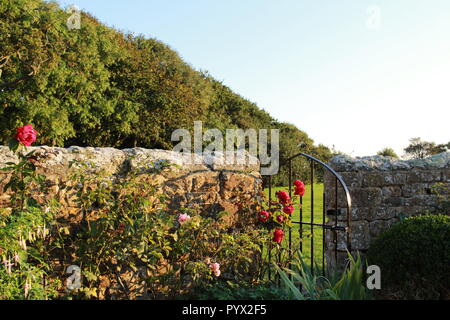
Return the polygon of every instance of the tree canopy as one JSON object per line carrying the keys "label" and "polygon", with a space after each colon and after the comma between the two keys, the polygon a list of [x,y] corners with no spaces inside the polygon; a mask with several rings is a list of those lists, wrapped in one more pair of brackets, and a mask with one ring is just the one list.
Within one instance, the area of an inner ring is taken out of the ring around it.
{"label": "tree canopy", "polygon": [[307,134],[290,124],[278,122],[255,104],[243,98],[205,72],[198,71],[182,60],[177,53],[159,40],[120,32],[104,25],[88,13],[82,12],[80,29],[68,29],[67,22],[70,14],[53,2],[38,0],[1,0],[0,5],[0,108],[0,138],[4,144],[18,126],[32,123],[39,133],[38,143],[55,146],[105,146],[121,148],[138,146],[148,148],[172,149],[171,134],[177,128],[193,129],[193,120],[204,121],[204,129],[217,128],[224,132],[227,128],[281,129],[280,142],[282,159],[300,151],[307,151],[326,161],[332,154],[326,146],[315,146]]}
{"label": "tree canopy", "polygon": [[420,137],[410,139],[410,143],[404,150],[407,155],[412,158],[424,158],[431,155],[440,153],[445,152],[450,150],[450,141],[446,144],[437,144],[434,142],[423,141]]}

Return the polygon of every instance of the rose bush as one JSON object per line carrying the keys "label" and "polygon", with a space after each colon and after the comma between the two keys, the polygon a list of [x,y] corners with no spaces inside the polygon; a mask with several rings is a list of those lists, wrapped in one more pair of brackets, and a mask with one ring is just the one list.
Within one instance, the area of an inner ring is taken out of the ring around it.
{"label": "rose bush", "polygon": [[[284,227],[291,227],[291,215],[294,213],[295,209],[294,203],[296,199],[296,196],[303,197],[306,190],[305,185],[301,180],[294,181],[295,192],[293,199],[286,191],[277,191],[276,196],[278,201],[272,201],[270,208],[258,212],[258,219],[262,226],[269,230],[271,233],[274,229],[272,241],[278,244],[281,244],[284,237]],[[301,208],[301,204],[298,204],[297,208]]]}
{"label": "rose bush", "polygon": [[[46,192],[47,188],[45,181],[45,176],[36,173],[36,167],[32,160],[33,152],[25,153],[17,151],[21,145],[30,146],[36,139],[36,133],[31,124],[18,129],[16,137],[10,140],[10,148],[19,158],[18,163],[8,162],[1,170],[9,174],[9,180],[3,188],[3,192],[12,191],[10,198],[10,206],[6,208],[0,208],[0,254],[2,265],[0,269],[0,299],[48,299],[58,296],[57,289],[60,285],[59,279],[51,279],[47,277],[51,270],[49,253],[52,249],[51,239],[50,235],[55,226],[55,212],[58,204],[52,199],[43,198],[39,199],[35,195]],[[34,190],[33,194],[30,190]]]}

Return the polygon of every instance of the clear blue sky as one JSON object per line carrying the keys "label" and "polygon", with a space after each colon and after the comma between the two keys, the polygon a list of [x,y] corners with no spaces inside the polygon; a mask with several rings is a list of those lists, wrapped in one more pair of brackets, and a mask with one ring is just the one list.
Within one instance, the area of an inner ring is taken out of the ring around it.
{"label": "clear blue sky", "polygon": [[168,44],[196,69],[208,70],[212,75],[280,120],[292,123],[308,133],[315,141],[356,156],[374,154],[385,146],[393,147],[400,155],[411,137],[418,137],[444,144],[450,140],[450,0],[423,1],[417,0],[225,0],[61,0],[62,7],[72,4],[91,13],[105,23],[118,29],[156,38]]}

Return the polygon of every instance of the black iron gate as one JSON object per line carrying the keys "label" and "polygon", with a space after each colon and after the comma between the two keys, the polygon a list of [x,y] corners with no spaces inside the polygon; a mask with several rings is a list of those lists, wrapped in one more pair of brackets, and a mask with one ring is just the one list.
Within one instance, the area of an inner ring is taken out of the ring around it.
{"label": "black iron gate", "polygon": [[[304,216],[306,215],[303,208],[303,197],[300,197],[300,206],[295,210],[299,210],[298,220],[291,219],[292,226],[288,230],[288,244],[289,252],[293,251],[295,244],[292,242],[294,229],[298,230],[300,239],[303,239],[304,231],[310,231],[310,241],[299,241],[298,248],[303,254],[307,245],[309,248],[311,270],[314,272],[314,265],[320,266],[324,276],[327,268],[326,257],[326,251],[331,248],[326,248],[326,240],[327,232],[331,232],[333,245],[331,249],[336,266],[338,259],[339,243],[343,242],[347,250],[351,253],[351,199],[349,191],[341,176],[337,173],[329,166],[313,156],[303,153],[299,153],[292,156],[282,165],[288,167],[289,177],[289,195],[292,199],[292,186],[294,178],[298,178],[292,168],[292,164],[294,160],[300,157],[306,158],[309,163],[309,175],[310,187],[308,191],[311,197],[309,221],[305,221]],[[328,182],[332,182],[333,191],[326,195],[326,190],[324,186],[322,197],[323,209],[320,213],[314,211],[316,204],[314,200],[315,192],[314,188],[315,172],[319,165],[323,170],[328,172]],[[315,247],[314,228],[322,228],[322,255],[317,262],[315,256],[314,251]],[[269,207],[271,205],[273,196],[273,189],[271,176],[268,177]],[[327,201],[334,204],[333,208],[327,208]],[[345,210],[345,218],[337,219]],[[271,260],[271,249],[269,249],[269,260]],[[271,273],[269,269],[268,275],[271,280]],[[344,192],[340,196],[339,192]],[[335,199],[329,199],[330,196]]]}

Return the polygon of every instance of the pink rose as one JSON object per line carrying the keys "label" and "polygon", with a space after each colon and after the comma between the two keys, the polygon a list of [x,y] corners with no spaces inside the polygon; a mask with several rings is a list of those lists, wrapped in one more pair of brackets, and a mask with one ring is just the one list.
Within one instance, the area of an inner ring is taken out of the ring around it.
{"label": "pink rose", "polygon": [[209,266],[213,273],[216,277],[219,277],[221,273],[220,268],[220,264],[218,263],[211,263],[213,264],[209,264],[211,265]]}
{"label": "pink rose", "polygon": [[284,217],[282,215],[278,215],[276,219],[279,223],[282,223],[284,221]]}
{"label": "pink rose", "polygon": [[215,271],[220,269],[220,264],[218,263],[214,263],[210,264],[210,267],[212,271]]}
{"label": "pink rose", "polygon": [[179,223],[182,224],[191,219],[191,217],[189,215],[185,214],[180,214],[178,220]]}
{"label": "pink rose", "polygon": [[32,125],[30,124],[29,124],[22,127],[17,128],[17,131],[15,137],[19,142],[26,146],[31,146],[32,143],[36,141],[36,139],[37,131],[33,129]]}

